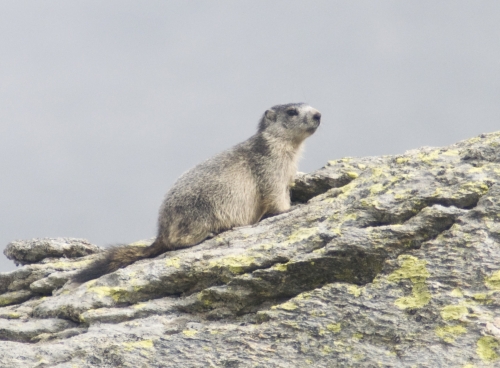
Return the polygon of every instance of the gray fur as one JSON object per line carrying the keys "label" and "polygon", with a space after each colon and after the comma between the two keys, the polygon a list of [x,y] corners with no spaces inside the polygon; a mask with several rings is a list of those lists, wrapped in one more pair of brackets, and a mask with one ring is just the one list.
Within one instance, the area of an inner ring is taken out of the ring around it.
{"label": "gray fur", "polygon": [[[270,213],[274,214],[286,211],[290,208],[289,186],[294,179],[297,162],[302,142],[318,127],[320,118],[319,112],[304,104],[275,105],[264,114],[259,125],[259,131],[249,139],[233,147],[198,165],[181,176],[167,194],[160,210],[158,226],[158,237],[169,249],[191,246],[202,241],[211,233],[217,233],[234,227],[256,223],[264,215]],[[299,115],[289,117],[287,110],[295,109]]]}
{"label": "gray fur", "polygon": [[320,123],[321,113],[309,106],[302,103],[275,106],[265,112],[260,121],[257,133],[245,141],[196,166],[182,175],[166,195],[159,213],[157,238],[150,247],[114,247],[102,260],[78,277],[79,282],[126,266],[141,258],[154,257],[168,250],[189,247],[201,242],[211,234],[220,232],[234,227],[253,224],[259,221],[265,214],[276,214],[287,211],[290,207],[290,199],[289,188],[294,179],[303,141],[315,131]]}

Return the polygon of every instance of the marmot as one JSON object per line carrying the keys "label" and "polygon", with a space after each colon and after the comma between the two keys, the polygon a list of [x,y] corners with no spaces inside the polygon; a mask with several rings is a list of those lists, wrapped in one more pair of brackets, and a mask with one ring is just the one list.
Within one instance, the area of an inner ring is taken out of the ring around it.
{"label": "marmot", "polygon": [[167,251],[193,246],[201,242],[211,235],[239,226],[254,224],[264,216],[286,212],[290,207],[290,197],[289,188],[294,179],[302,144],[307,137],[313,134],[320,124],[321,113],[307,104],[299,103],[277,105],[266,111],[259,122],[257,133],[245,141],[221,153],[189,170],[180,177],[167,194],[159,211],[157,239],[149,247],[131,246],[116,246],[106,250],[103,257],[99,259],[75,276],[75,281],[83,282],[117,270],[140,259],[155,257]]}

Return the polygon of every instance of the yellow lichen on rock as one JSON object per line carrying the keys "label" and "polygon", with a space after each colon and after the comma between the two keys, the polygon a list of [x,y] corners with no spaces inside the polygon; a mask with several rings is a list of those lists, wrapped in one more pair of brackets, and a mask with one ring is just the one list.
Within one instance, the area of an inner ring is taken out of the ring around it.
{"label": "yellow lichen on rock", "polygon": [[173,267],[178,269],[181,267],[180,264],[180,258],[178,257],[173,257],[171,258],[167,258],[165,261],[165,265],[168,267]]}
{"label": "yellow lichen on rock", "polygon": [[402,263],[400,268],[392,273],[386,279],[391,282],[398,282],[404,279],[409,279],[413,284],[411,296],[402,297],[396,300],[395,305],[402,309],[413,309],[420,308],[429,303],[431,297],[426,284],[426,280],[430,275],[425,266],[427,262],[410,255],[403,255],[398,258]]}
{"label": "yellow lichen on rock", "polygon": [[273,268],[274,269],[278,271],[284,272],[287,271],[287,264],[277,263],[279,264],[274,265]]}
{"label": "yellow lichen on rock", "polygon": [[191,329],[185,329],[187,330],[183,330],[182,332],[185,336],[190,337],[194,337],[198,332],[197,330]]}
{"label": "yellow lichen on rock", "polygon": [[284,243],[286,244],[290,244],[299,242],[310,238],[313,236],[318,234],[318,228],[302,228],[292,233],[289,237]]}
{"label": "yellow lichen on rock", "polygon": [[451,326],[437,327],[435,330],[436,335],[442,339],[446,342],[451,343],[453,343],[457,337],[467,332],[466,328],[460,325],[456,325],[458,326]]}
{"label": "yellow lichen on rock", "polygon": [[472,297],[473,300],[482,304],[490,304],[493,302],[492,297],[488,294],[490,293],[475,293],[477,294],[473,294]]}
{"label": "yellow lichen on rock", "polygon": [[421,160],[424,163],[432,165],[433,163],[432,161],[438,160],[440,151],[436,149],[427,153],[422,153],[418,154],[418,156]]}
{"label": "yellow lichen on rock", "polygon": [[87,286],[88,291],[93,293],[101,297],[108,297],[112,298],[116,302],[124,302],[128,301],[127,298],[130,294],[130,291],[122,287],[117,287],[97,286]]}
{"label": "yellow lichen on rock", "polygon": [[347,289],[348,293],[354,295],[355,297],[359,297],[361,294],[363,289],[360,287],[356,285],[349,285]]}
{"label": "yellow lichen on rock", "polygon": [[491,289],[498,290],[500,290],[500,271],[495,271],[491,276],[486,278],[485,281],[486,286]]}
{"label": "yellow lichen on rock", "polygon": [[382,184],[378,183],[370,187],[370,190],[371,194],[377,194],[383,191],[384,191],[385,187]]}
{"label": "yellow lichen on rock", "polygon": [[154,347],[153,340],[141,340],[139,341],[129,342],[125,342],[123,345],[125,346],[125,350],[130,351],[136,349],[150,349]]}
{"label": "yellow lichen on rock", "polygon": [[322,349],[323,353],[328,354],[333,352],[334,350],[330,347],[328,345],[324,345]]}
{"label": "yellow lichen on rock", "polygon": [[442,308],[440,313],[442,318],[445,320],[459,320],[466,317],[469,313],[467,307],[460,305],[449,305]]}
{"label": "yellow lichen on rock", "polygon": [[459,192],[474,192],[481,196],[485,194],[489,189],[488,185],[481,181],[477,181],[479,182],[470,182],[463,184],[460,188]]}
{"label": "yellow lichen on rock", "polygon": [[428,290],[426,285],[418,284],[413,286],[412,292],[412,296],[403,297],[399,298],[395,301],[395,305],[402,309],[416,309],[421,308],[429,303],[431,296]]}
{"label": "yellow lichen on rock", "polygon": [[450,295],[454,297],[461,298],[463,297],[463,293],[462,292],[459,288],[457,288],[453,289],[450,293]]}
{"label": "yellow lichen on rock", "polygon": [[249,267],[255,263],[255,258],[250,256],[244,255],[239,255],[237,256],[230,256],[220,259],[215,260],[210,262],[210,267],[227,268],[231,273],[236,274],[241,274],[245,272],[245,268]]}
{"label": "yellow lichen on rock", "polygon": [[339,333],[341,330],[341,323],[336,323],[334,324],[329,324],[326,326],[327,330],[331,331],[333,333]]}
{"label": "yellow lichen on rock", "polygon": [[477,341],[477,345],[476,352],[479,356],[483,362],[492,362],[498,359],[499,357],[498,353],[498,349],[500,345],[499,341],[495,337],[489,336],[483,336]]}
{"label": "yellow lichen on rock", "polygon": [[397,258],[401,261],[401,267],[397,270],[396,270],[387,277],[388,281],[393,282],[397,282],[403,279],[410,279],[414,283],[418,283],[425,282],[430,275],[426,268],[427,261],[421,260],[416,257],[409,255],[402,255]]}

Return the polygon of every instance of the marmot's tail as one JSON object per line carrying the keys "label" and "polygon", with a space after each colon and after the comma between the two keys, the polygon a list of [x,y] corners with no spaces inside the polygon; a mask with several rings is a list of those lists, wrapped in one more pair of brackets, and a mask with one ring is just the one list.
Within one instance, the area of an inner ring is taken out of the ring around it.
{"label": "marmot's tail", "polygon": [[101,276],[110,273],[127,266],[141,259],[154,257],[159,255],[167,250],[165,246],[156,239],[151,245],[146,247],[142,246],[136,246],[124,245],[114,246],[106,250],[101,258],[97,259],[88,267],[84,269],[73,277],[73,281],[79,282],[83,282],[100,277]]}

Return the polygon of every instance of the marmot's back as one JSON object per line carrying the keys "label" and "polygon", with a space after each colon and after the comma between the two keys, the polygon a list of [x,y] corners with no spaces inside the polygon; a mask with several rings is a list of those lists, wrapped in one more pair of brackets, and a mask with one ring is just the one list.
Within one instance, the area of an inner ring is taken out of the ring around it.
{"label": "marmot's back", "polygon": [[150,247],[122,246],[110,248],[101,259],[75,277],[75,281],[85,281],[124,267],[142,258],[154,257],[166,251],[196,245],[211,234],[220,232],[236,226],[248,225],[258,222],[262,216],[287,211],[290,207],[289,185],[294,181],[297,161],[303,141],[315,131],[320,123],[321,114],[313,108],[305,104],[276,105],[265,112],[259,123],[258,132],[247,140],[230,149],[219,154],[193,168],[181,176],[167,194],[160,209],[157,238]]}
{"label": "marmot's back", "polygon": [[224,152],[196,166],[181,176],[167,194],[160,209],[158,224],[158,235],[164,244],[175,244],[176,248],[188,246],[199,243],[212,233],[217,233],[233,227],[257,222],[261,216],[261,210],[258,204],[259,191],[257,182],[254,177],[240,145]]}

